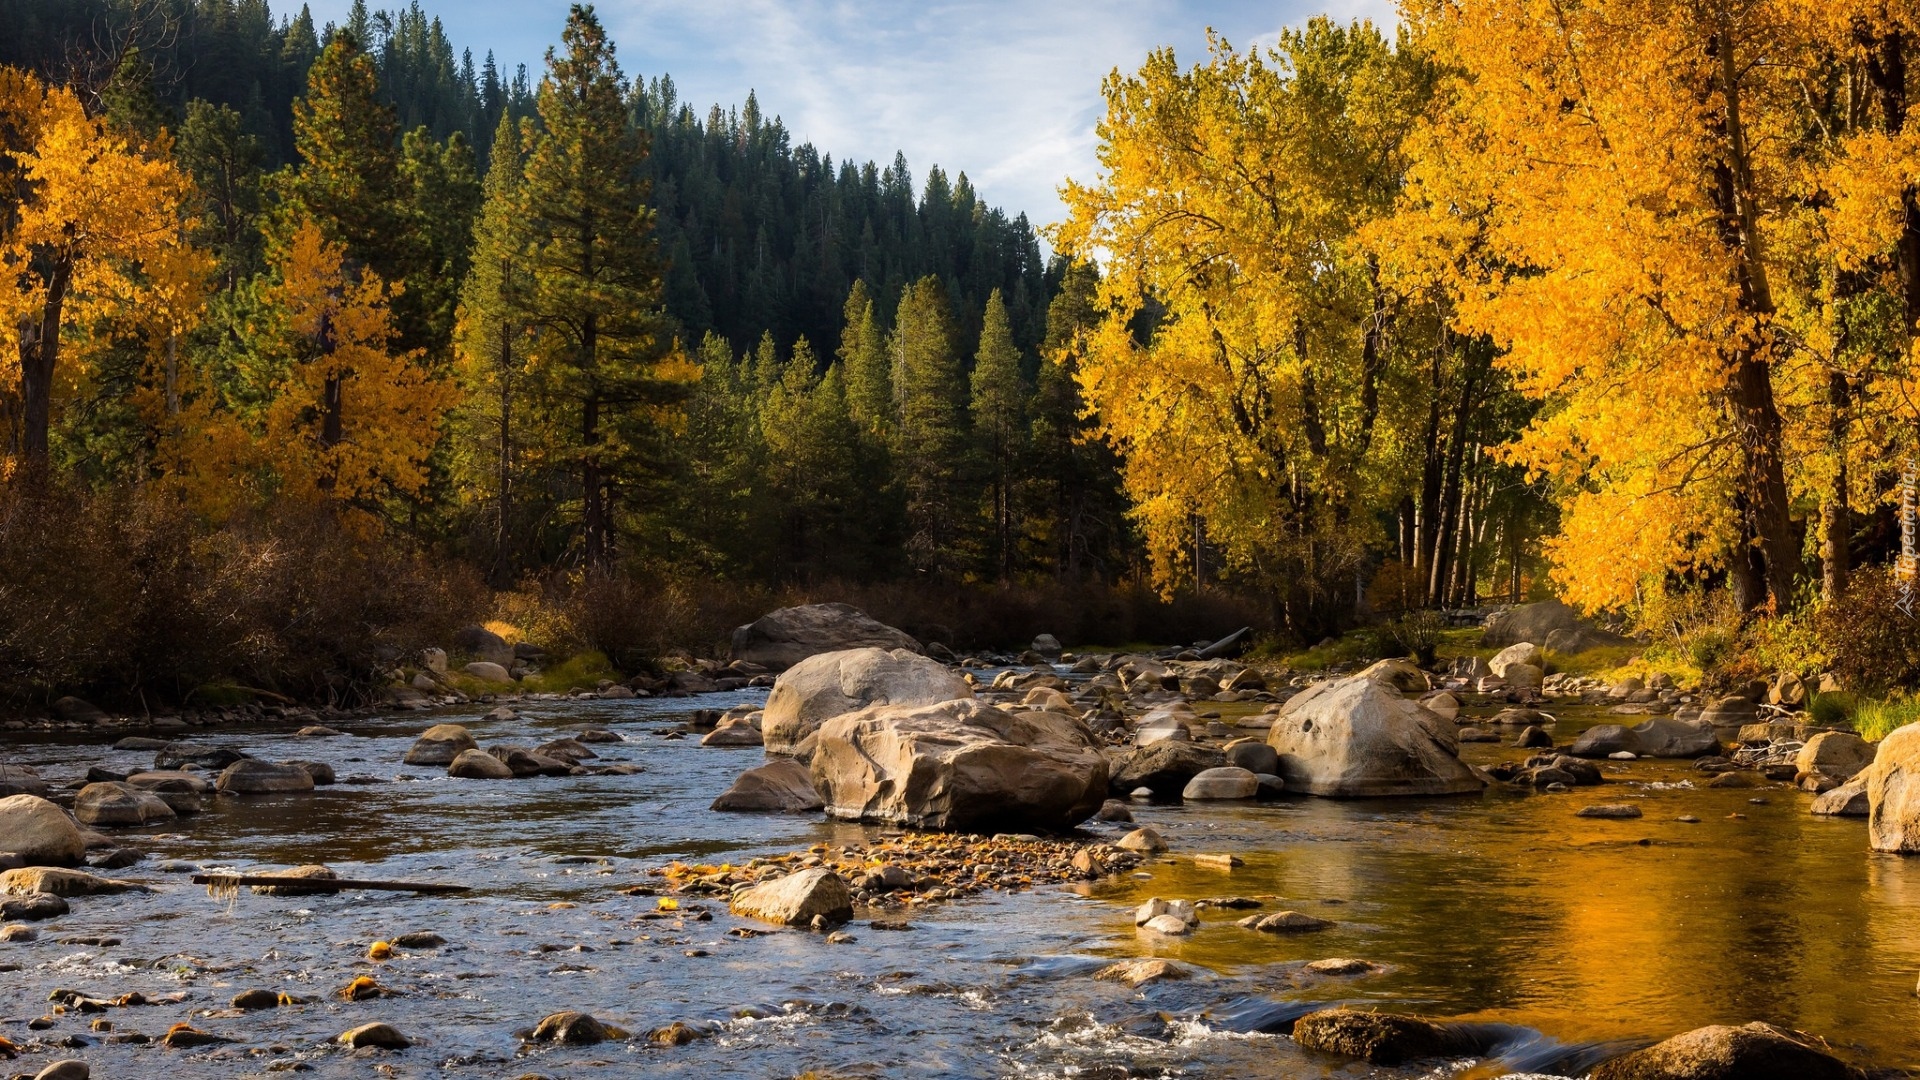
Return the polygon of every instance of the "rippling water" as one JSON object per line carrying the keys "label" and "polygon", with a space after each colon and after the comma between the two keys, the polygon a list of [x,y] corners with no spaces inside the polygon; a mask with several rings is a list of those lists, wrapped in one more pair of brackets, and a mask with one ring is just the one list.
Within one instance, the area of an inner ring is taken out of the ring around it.
{"label": "rippling water", "polygon": [[[1510,1026],[1493,1060],[1448,1065],[1445,1076],[1581,1070],[1598,1055],[1704,1024],[1766,1020],[1817,1033],[1863,1063],[1920,1068],[1920,862],[1867,854],[1863,821],[1816,819],[1793,788],[1702,789],[1685,763],[1607,763],[1611,784],[1552,796],[1493,791],[1481,798],[1137,807],[1174,847],[1140,874],[1086,887],[978,897],[915,912],[905,933],[854,923],[850,945],[795,931],[730,937],[740,921],[709,900],[712,921],[641,919],[655,899],[619,893],[671,858],[734,861],[820,843],[863,843],[865,831],[808,817],[710,813],[706,804],[761,753],[668,739],[692,709],[757,700],[755,693],[676,701],[526,702],[520,721],[487,721],[475,710],[361,720],[345,738],[314,739],[256,730],[192,736],[269,757],[327,761],[341,776],[379,778],[296,796],[228,800],[171,826],[123,833],[153,858],[113,875],[156,885],[154,894],[79,899],[33,943],[0,944],[0,1034],[21,1043],[78,1036],[91,1044],[12,1061],[29,1074],[57,1056],[83,1056],[101,1077],[250,1076],[299,1065],[319,1076],[550,1076],[1285,1077],[1400,1075],[1302,1051],[1272,1030],[1314,1005],[1345,1001]],[[537,743],[579,723],[613,727],[628,741],[594,747],[605,761],[641,764],[643,775],[466,782],[398,763],[418,731],[442,718],[467,723],[481,742]],[[259,870],[323,861],[345,876],[463,882],[474,893],[437,899],[385,893],[215,901],[184,878],[195,867]],[[1244,895],[1337,921],[1327,932],[1278,938],[1231,925],[1244,911],[1206,909],[1192,938],[1151,940],[1133,931],[1131,909],[1149,896],[1197,899]],[[101,1013],[115,1029],[157,1036],[180,1020],[239,1041],[198,1051],[104,1042],[90,1015],[65,1014],[46,1032],[25,1028],[62,986],[96,996],[185,991],[184,1001]],[[515,1032],[568,1007],[639,1032],[680,1020],[712,1032],[687,1046],[523,1047]],[[0,761],[35,765],[55,784],[79,778],[90,764],[131,771],[152,758],[65,736],[13,736]],[[1090,976],[1113,957],[1161,955],[1200,967],[1201,977],[1131,990]],[[329,1040],[374,1019],[392,1023],[416,1043],[406,1052],[342,1050]],[[224,1011],[237,991],[286,990],[312,1003],[241,1015]],[[425,929],[450,944],[367,962],[369,942]],[[1368,959],[1386,970],[1360,979],[1311,977],[1304,963],[1333,955]],[[334,991],[366,973],[403,996],[346,1003]],[[1573,811],[1602,800],[1642,806],[1639,820],[1582,820]],[[1195,867],[1193,852],[1237,852],[1246,864],[1230,873]],[[1567,708],[1556,735],[1563,743],[1598,715]],[[1476,743],[1465,754],[1482,765],[1526,752]],[[59,938],[104,936],[118,945],[60,944]]]}

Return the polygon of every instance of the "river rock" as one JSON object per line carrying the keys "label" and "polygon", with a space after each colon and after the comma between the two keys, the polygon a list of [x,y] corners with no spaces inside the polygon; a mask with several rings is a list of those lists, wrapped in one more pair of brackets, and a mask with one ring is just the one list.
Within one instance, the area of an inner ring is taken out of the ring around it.
{"label": "river rock", "polygon": [[1596,804],[1583,807],[1576,812],[1576,816],[1586,818],[1609,819],[1637,819],[1644,815],[1639,807],[1628,804]]}
{"label": "river rock", "polygon": [[56,866],[78,865],[85,857],[86,841],[79,827],[60,807],[44,798],[29,794],[17,794],[0,799],[0,850],[15,852],[27,865]]}
{"label": "river rock", "polygon": [[315,785],[314,777],[308,770],[296,765],[284,765],[253,759],[246,759],[232,764],[222,772],[215,786],[218,791],[239,794],[275,794],[313,791]]}
{"label": "river rock", "polygon": [[508,668],[500,664],[489,661],[474,661],[463,666],[462,670],[466,675],[484,682],[502,684],[512,683],[514,679]]}
{"label": "river rock", "polygon": [[1140,924],[1138,929],[1167,936],[1182,936],[1190,934],[1193,929],[1193,925],[1172,915],[1161,915]]}
{"label": "river rock", "polygon": [[1870,802],[1867,792],[1867,777],[1861,773],[1839,786],[1818,795],[1813,801],[1810,808],[1811,813],[1824,816],[1867,817],[1870,813]]}
{"label": "river rock", "polygon": [[1168,850],[1167,843],[1158,831],[1149,826],[1143,826],[1128,833],[1116,843],[1116,847],[1125,850],[1146,853],[1156,853]]}
{"label": "river rock", "polygon": [[1424,694],[1431,689],[1431,682],[1427,674],[1415,665],[1407,661],[1394,659],[1388,659],[1375,662],[1354,677],[1372,681],[1380,685],[1389,687],[1403,694]]}
{"label": "river rock", "polygon": [[1574,756],[1584,758],[1606,758],[1621,751],[1640,753],[1640,741],[1633,731],[1621,725],[1613,724],[1600,724],[1589,728],[1578,737],[1568,752]]}
{"label": "river rock", "polygon": [[1729,696],[1714,700],[1702,709],[1699,720],[1713,727],[1740,727],[1754,722],[1757,716],[1757,709],[1753,701],[1741,696]]}
{"label": "river rock", "polygon": [[775,759],[765,764],[746,770],[715,800],[710,809],[716,811],[779,812],[808,812],[821,809],[824,804],[814,787],[808,767],[792,759]]}
{"label": "river rock", "polygon": [[478,744],[465,726],[454,724],[437,724],[423,732],[403,759],[403,763],[413,765],[449,765],[464,751],[476,749]]}
{"label": "river rock", "polygon": [[1516,748],[1544,749],[1553,747],[1554,743],[1553,736],[1540,726],[1528,726],[1521,731],[1512,744]]}
{"label": "river rock", "polygon": [[828,720],[818,731],[811,775],[831,817],[929,828],[992,832],[1004,827],[1021,831],[1070,829],[1094,814],[1105,800],[1109,765],[1098,740],[1079,718],[1046,712],[1006,712],[969,699],[917,706],[882,706]]}
{"label": "river rock", "polygon": [[492,754],[478,749],[463,750],[448,766],[448,775],[456,778],[486,780],[507,780],[515,778],[514,770],[505,762]]}
{"label": "river rock", "polygon": [[1228,743],[1225,749],[1227,763],[1255,774],[1278,774],[1278,756],[1271,746],[1259,739],[1245,738]]}
{"label": "river rock", "polygon": [[724,721],[701,739],[700,745],[704,747],[736,748],[762,746],[764,742],[763,733],[744,717]]}
{"label": "river rock", "polygon": [[1115,793],[1129,793],[1140,787],[1150,788],[1156,796],[1169,797],[1179,794],[1194,777],[1205,771],[1225,766],[1228,760],[1222,751],[1189,742],[1168,740],[1137,748],[1127,753],[1114,764],[1110,785]]}
{"label": "river rock", "polygon": [[1198,923],[1197,912],[1192,902],[1185,900],[1171,900],[1155,897],[1146,901],[1135,910],[1135,923],[1136,927],[1148,925],[1155,918],[1170,918],[1181,923],[1190,925]]}
{"label": "river rock", "polygon": [[69,1059],[49,1064],[34,1075],[33,1080],[90,1080],[91,1072],[87,1062],[76,1059]]}
{"label": "river rock", "polygon": [[90,783],[75,795],[74,816],[82,824],[96,826],[137,826],[175,819],[176,813],[169,804],[156,796],[124,782]]}
{"label": "river rock", "polygon": [[406,1049],[412,1045],[411,1040],[389,1024],[374,1021],[351,1029],[339,1036],[338,1041],[354,1049],[373,1047],[387,1049]]}
{"label": "river rock", "polygon": [[1414,1060],[1476,1056],[1484,1051],[1483,1041],[1464,1028],[1420,1017],[1343,1008],[1336,1008],[1307,1014],[1294,1023],[1293,1040],[1302,1047],[1362,1059],[1374,1065],[1395,1066]]}
{"label": "river rock", "polygon": [[1483,790],[1482,778],[1458,758],[1451,724],[1386,685],[1363,675],[1316,684],[1284,704],[1267,737],[1278,756],[1278,772],[1289,791],[1336,797],[1465,794]]}
{"label": "river rock", "polygon": [[248,754],[231,747],[201,745],[183,742],[173,742],[156,751],[153,768],[157,771],[174,771],[190,766],[216,772],[223,770],[237,762],[250,759]]}
{"label": "river rock", "polygon": [[36,866],[14,869],[0,873],[0,893],[16,896],[43,893],[64,897],[117,893],[136,888],[131,883],[97,876],[80,870]]}
{"label": "river rock", "polygon": [[1869,839],[1872,850],[1905,854],[1920,854],[1920,724],[1910,724],[1894,730],[1880,742],[1873,762],[1863,771],[1869,803]]}
{"label": "river rock", "polygon": [[1684,721],[1669,717],[1654,717],[1630,729],[1637,745],[1625,748],[1641,756],[1672,759],[1696,758],[1717,753],[1719,749],[1719,741],[1712,725],[1696,721]]}
{"label": "river rock", "polygon": [[[1595,629],[1571,607],[1557,599],[1517,606],[1506,611],[1493,613],[1485,620],[1481,643],[1482,647],[1501,647],[1524,642],[1546,642],[1548,637],[1556,630],[1578,631]],[[1559,651],[1576,652],[1581,650],[1568,649]]]}
{"label": "river rock", "polygon": [[1308,933],[1329,929],[1336,925],[1333,921],[1319,918],[1296,911],[1289,910],[1269,914],[1249,916],[1238,921],[1237,925],[1264,933],[1281,934]]}
{"label": "river rock", "polygon": [[1494,676],[1513,682],[1508,670],[1516,665],[1527,665],[1544,670],[1545,664],[1544,655],[1540,647],[1528,641],[1522,641],[1505,647],[1490,660],[1488,666]]}
{"label": "river rock", "polygon": [[736,914],[782,925],[809,926],[817,916],[829,924],[845,923],[852,918],[852,895],[845,881],[829,868],[814,868],[749,887],[733,894],[729,908]]}
{"label": "river rock", "polygon": [[943,665],[907,649],[860,648],[812,655],[795,663],[777,678],[766,702],[761,729],[768,752],[803,756],[812,749],[812,738],[825,720],[876,706],[921,706],[973,697],[972,689],[961,676]]}
{"label": "river rock", "polygon": [[202,797],[213,792],[213,784],[195,773],[175,770],[156,770],[131,774],[125,781],[128,785],[161,799],[178,815],[184,816],[200,812],[202,808]]}
{"label": "river rock", "polygon": [[1591,1080],[1861,1080],[1862,1073],[1808,1043],[1796,1033],[1757,1021],[1739,1027],[1720,1025],[1699,1028],[1596,1066],[1590,1074]]}
{"label": "river rock", "polygon": [[1821,732],[1806,742],[1795,761],[1798,772],[1815,773],[1840,781],[1847,781],[1873,762],[1876,752],[1874,747],[1856,735],[1846,732]]}
{"label": "river rock", "polygon": [[510,667],[514,659],[514,648],[499,635],[482,626],[470,625],[456,632],[453,641],[455,648],[461,653],[505,667]]}
{"label": "river rock", "polygon": [[1536,664],[1509,664],[1500,680],[1510,689],[1540,689],[1544,683],[1544,669]]}
{"label": "river rock", "polygon": [[45,798],[50,792],[49,786],[31,767],[0,764],[0,799],[23,794]]}
{"label": "river rock", "polygon": [[[306,879],[321,881],[337,880],[338,874],[329,867],[321,864],[309,864],[283,870],[268,871],[270,876],[285,878]],[[338,890],[325,887],[312,887],[295,884],[279,885],[257,885],[249,887],[255,895],[282,896],[300,896],[328,894]]]}
{"label": "river rock", "polygon": [[1189,801],[1235,800],[1254,798],[1260,788],[1255,773],[1245,768],[1227,766],[1205,770],[1195,775],[1182,790],[1182,799]]}
{"label": "river rock", "polygon": [[109,718],[103,711],[91,703],[75,696],[65,696],[52,701],[51,708],[57,718],[68,723],[93,725],[105,722]]}
{"label": "river rock", "polygon": [[921,645],[907,633],[876,621],[854,607],[841,603],[826,603],[779,609],[733,631],[730,656],[732,660],[754,663],[774,671],[783,671],[819,654],[867,648],[921,652]]}
{"label": "river rock", "polygon": [[1030,645],[1031,650],[1049,658],[1058,657],[1062,651],[1061,642],[1053,635],[1044,633],[1035,637]]}
{"label": "river rock", "polygon": [[583,742],[572,738],[557,738],[536,746],[533,751],[537,755],[561,760],[575,762],[597,758],[598,754]]}
{"label": "river rock", "polygon": [[596,1044],[611,1039],[624,1037],[624,1032],[603,1023],[591,1015],[577,1011],[564,1011],[549,1015],[541,1020],[532,1033],[532,1041],[582,1046]]}
{"label": "river rock", "polygon": [[70,906],[64,898],[52,894],[35,892],[15,899],[0,899],[0,922],[15,920],[35,921],[62,917],[70,913]]}
{"label": "river rock", "polygon": [[1134,988],[1159,981],[1191,979],[1192,973],[1189,969],[1164,959],[1154,958],[1121,961],[1099,970],[1093,976],[1096,980],[1121,982]]}
{"label": "river rock", "polygon": [[1461,706],[1459,699],[1451,692],[1445,690],[1429,694],[1419,700],[1421,705],[1445,719],[1454,720],[1458,718]]}

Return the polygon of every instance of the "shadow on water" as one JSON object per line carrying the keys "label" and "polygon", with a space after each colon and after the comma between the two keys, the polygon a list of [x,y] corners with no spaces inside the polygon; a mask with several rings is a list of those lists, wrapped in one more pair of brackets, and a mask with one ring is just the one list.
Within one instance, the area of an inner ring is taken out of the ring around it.
{"label": "shadow on water", "polygon": [[[873,832],[808,816],[714,814],[706,806],[758,752],[708,749],[677,735],[695,701],[527,702],[520,720],[485,720],[479,710],[369,718],[344,738],[298,739],[285,730],[193,735],[269,758],[322,760],[351,782],[304,796],[219,801],[206,814],[124,835],[154,857],[118,874],[154,886],[154,893],[79,900],[33,942],[0,945],[0,1033],[13,1040],[79,1038],[97,1076],[249,1076],[298,1063],[319,1076],[365,1076],[373,1066],[330,1041],[349,1026],[384,1019],[416,1040],[414,1049],[377,1059],[390,1075],[757,1077],[796,1075],[954,1077],[1180,1076],[1265,1078],[1403,1076],[1300,1051],[1285,1034],[1302,1014],[1335,1004],[1423,1013],[1466,1027],[1486,1052],[1447,1075],[1580,1074],[1612,1054],[1701,1024],[1765,1020],[1827,1036],[1844,1053],[1885,1066],[1920,1066],[1913,981],[1920,972],[1920,861],[1868,857],[1861,822],[1814,819],[1795,789],[1704,789],[1684,762],[1605,763],[1609,785],[1549,796],[1500,791],[1449,800],[1291,800],[1259,805],[1136,805],[1135,816],[1167,835],[1173,850],[1130,875],[1070,890],[984,896],[914,912],[904,933],[855,922],[848,944],[737,920],[715,901],[689,901],[675,917],[658,917],[647,871],[673,859],[726,862],[821,844],[867,843]],[[583,723],[619,731],[626,741],[593,745],[603,761],[640,766],[640,774],[474,783],[399,763],[418,731],[439,720],[467,722],[483,744],[535,745]],[[214,901],[184,879],[194,867],[267,868],[324,861],[345,875],[461,882],[475,891],[450,897],[368,894]],[[81,1015],[59,1016],[45,1033],[25,1028],[59,986],[97,996],[185,994],[179,1002],[110,1012],[115,1031],[156,1035],[186,1019],[239,1042],[192,1052],[106,1041]],[[1203,906],[1197,932],[1175,939],[1136,932],[1132,910],[1148,898],[1255,898],[1263,911],[1299,910],[1334,922],[1323,933],[1275,937],[1233,925],[1246,910]],[[580,1008],[636,1032],[684,1020],[704,1036],[682,1047],[644,1041],[526,1050],[514,1033],[559,1008]],[[151,765],[152,755],[59,735],[16,738],[0,749],[0,762],[30,764],[61,785],[96,765],[123,771]],[[1181,962],[1192,977],[1135,988],[1091,977],[1114,959],[1148,955]],[[239,1016],[225,1008],[234,993],[259,986],[313,999],[304,1005]],[[407,930],[433,930],[449,944],[371,963],[366,946]],[[1329,956],[1367,959],[1375,966],[1359,977],[1316,976],[1306,965]],[[398,996],[347,1003],[334,991],[367,973]],[[1596,801],[1640,806],[1640,820],[1584,820],[1574,811]],[[1464,753],[1479,765],[1525,756],[1503,745],[1469,744]],[[1602,714],[1567,709],[1554,732],[1563,743]],[[1235,852],[1245,864],[1227,873],[1194,864],[1195,852]],[[759,700],[748,693],[698,700],[702,708]],[[1089,834],[1114,840],[1125,826],[1088,825]]]}

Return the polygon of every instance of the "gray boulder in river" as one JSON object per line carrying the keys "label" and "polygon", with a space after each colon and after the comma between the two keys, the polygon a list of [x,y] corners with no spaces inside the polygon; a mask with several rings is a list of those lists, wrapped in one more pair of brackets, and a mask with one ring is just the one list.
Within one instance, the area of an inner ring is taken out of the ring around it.
{"label": "gray boulder in river", "polygon": [[820,726],[810,772],[830,817],[931,829],[986,832],[1070,829],[1098,812],[1107,794],[1108,762],[1095,735],[1076,717],[1044,712],[1008,712],[967,699],[927,705],[879,707],[835,718]]}
{"label": "gray boulder in river", "polygon": [[1269,733],[1268,742],[1278,755],[1279,771],[1287,790],[1325,796],[1350,797],[1463,794],[1480,792],[1486,785],[1479,775],[1459,759],[1451,724],[1379,680],[1362,675],[1317,684],[1286,702]]}
{"label": "gray boulder in river", "polygon": [[821,723],[833,717],[877,706],[918,706],[974,697],[970,686],[959,674],[938,662],[904,649],[859,648],[811,656],[782,673],[776,680],[764,709],[760,730],[769,753],[804,756],[811,751],[813,737]]}
{"label": "gray boulder in river", "polygon": [[0,799],[0,850],[10,851],[20,856],[25,865],[66,867],[79,864],[85,856],[86,841],[79,827],[59,806],[43,798],[28,794],[19,794]]}
{"label": "gray boulder in river", "polygon": [[807,812],[822,809],[823,802],[814,787],[809,769],[793,759],[780,758],[747,770],[709,807],[715,811],[754,812]]}
{"label": "gray boulder in river", "polygon": [[462,752],[477,748],[477,743],[466,727],[456,724],[437,724],[424,731],[403,759],[403,763],[414,765],[450,765]]}
{"label": "gray boulder in river", "polygon": [[1920,855],[1920,724],[1910,724],[1897,729],[1880,741],[1873,763],[1863,773],[1869,805],[1869,836],[1871,848],[1876,851]]}
{"label": "gray boulder in river", "polygon": [[97,826],[136,826],[175,819],[177,815],[170,805],[155,795],[123,782],[99,782],[88,784],[75,795],[74,816],[83,824]]}
{"label": "gray boulder in river", "polygon": [[1806,1041],[1803,1035],[1757,1021],[1741,1026],[1717,1025],[1699,1028],[1603,1063],[1591,1070],[1591,1080],[1809,1080],[1861,1080],[1864,1074]]}
{"label": "gray boulder in river", "polygon": [[731,637],[731,659],[758,664],[773,670],[783,670],[817,654],[867,647],[921,652],[921,644],[901,630],[878,622],[849,604],[825,603],[779,609],[734,630]]}

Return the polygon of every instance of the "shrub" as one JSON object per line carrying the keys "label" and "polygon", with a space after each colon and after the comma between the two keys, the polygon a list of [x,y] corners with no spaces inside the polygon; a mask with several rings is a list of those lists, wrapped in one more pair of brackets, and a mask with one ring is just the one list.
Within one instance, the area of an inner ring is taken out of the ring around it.
{"label": "shrub", "polygon": [[1429,610],[1410,611],[1385,625],[1381,630],[1385,640],[1402,654],[1413,658],[1420,667],[1430,667],[1434,662],[1437,649],[1446,626],[1444,618],[1437,612]]}
{"label": "shrub", "polygon": [[1868,693],[1881,693],[1889,689],[1920,685],[1920,622],[1898,609],[1899,596],[1897,584],[1889,572],[1875,567],[1856,571],[1845,594],[1825,604],[1814,617],[1814,629],[1832,669],[1846,687]]}

